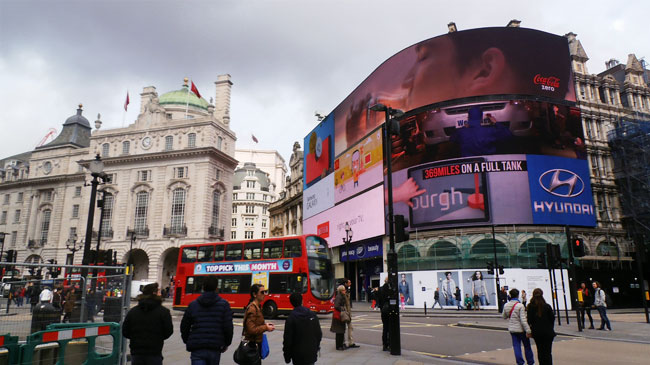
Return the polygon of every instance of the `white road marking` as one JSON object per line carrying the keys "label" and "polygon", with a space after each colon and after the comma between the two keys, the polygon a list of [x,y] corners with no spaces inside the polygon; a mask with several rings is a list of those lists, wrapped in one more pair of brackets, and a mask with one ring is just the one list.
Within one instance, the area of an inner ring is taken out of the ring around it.
{"label": "white road marking", "polygon": [[[417,334],[413,333],[401,332],[402,335],[404,335],[418,336],[423,337],[432,338],[435,336],[429,335]],[[383,330],[368,329],[361,328],[356,330],[360,330],[376,332],[382,332]]]}

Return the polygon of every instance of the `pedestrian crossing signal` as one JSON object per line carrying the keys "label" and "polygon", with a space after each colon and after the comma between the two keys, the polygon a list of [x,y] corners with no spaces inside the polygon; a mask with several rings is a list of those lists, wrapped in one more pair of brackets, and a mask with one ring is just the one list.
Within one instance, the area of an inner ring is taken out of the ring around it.
{"label": "pedestrian crossing signal", "polygon": [[573,256],[576,257],[581,257],[585,256],[585,251],[584,242],[582,238],[578,237],[574,237],[572,240],[572,246]]}

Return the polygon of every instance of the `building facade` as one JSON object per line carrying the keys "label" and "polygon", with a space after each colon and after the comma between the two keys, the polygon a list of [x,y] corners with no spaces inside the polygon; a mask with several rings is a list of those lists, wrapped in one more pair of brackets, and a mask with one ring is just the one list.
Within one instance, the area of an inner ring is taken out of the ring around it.
{"label": "building facade", "polygon": [[269,237],[270,217],[268,208],[272,201],[274,201],[276,196],[272,191],[273,184],[268,173],[258,168],[255,163],[249,162],[245,162],[242,167],[235,170],[233,180],[231,227],[230,240],[254,239],[265,238]]}
{"label": "building facade", "polygon": [[[134,123],[124,128],[101,130],[101,120],[97,120],[93,132],[81,108],[64,123],[62,131],[54,141],[27,153],[3,159],[4,174],[0,174],[0,196],[7,197],[2,211],[12,212],[12,219],[0,224],[0,231],[7,231],[9,246],[17,250],[19,262],[40,262],[54,258],[60,263],[81,263],[83,250],[72,255],[67,247],[84,239],[90,195],[88,165],[99,154],[104,164],[105,178],[99,187],[98,198],[103,198],[104,209],[95,213],[94,230],[101,229],[95,236],[101,237],[100,249],[113,249],[119,262],[131,261],[134,265],[134,280],[156,280],[166,285],[174,274],[179,245],[224,239],[230,236],[230,218],[233,173],[237,163],[234,157],[236,136],[230,128],[230,95],[232,83],[229,74],[217,77],[214,105],[190,92],[186,79],[181,89],[158,95],[155,86],[145,87],[141,95],[140,113]],[[92,248],[98,245],[94,237]]]}
{"label": "building facade", "polygon": [[255,164],[257,168],[268,174],[268,177],[270,181],[269,192],[275,195],[276,200],[284,187],[287,170],[286,163],[283,157],[275,150],[235,149],[235,157],[239,162],[238,168],[243,167],[244,163],[251,162]]}
{"label": "building facade", "polygon": [[280,198],[270,205],[269,209],[271,218],[271,237],[277,237],[291,235],[302,235],[302,207],[303,175],[303,150],[300,149],[300,144],[295,141],[289,164],[290,171],[290,175],[286,177],[285,188],[280,194]]}

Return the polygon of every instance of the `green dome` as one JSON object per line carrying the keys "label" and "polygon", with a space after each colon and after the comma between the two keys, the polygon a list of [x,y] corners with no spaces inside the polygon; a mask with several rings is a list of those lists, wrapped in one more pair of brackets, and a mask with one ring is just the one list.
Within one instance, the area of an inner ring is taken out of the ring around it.
{"label": "green dome", "polygon": [[181,90],[172,91],[164,94],[159,97],[159,105],[175,105],[184,106],[188,104],[206,111],[208,107],[209,103],[205,99],[197,97],[193,92],[190,92],[188,86],[184,85]]}

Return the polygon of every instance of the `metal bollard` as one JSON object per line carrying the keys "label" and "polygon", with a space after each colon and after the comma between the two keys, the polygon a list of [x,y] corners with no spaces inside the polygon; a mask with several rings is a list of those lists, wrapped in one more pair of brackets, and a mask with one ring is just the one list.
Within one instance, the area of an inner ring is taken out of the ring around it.
{"label": "metal bollard", "polygon": [[427,313],[427,309],[426,300],[424,303],[424,314],[426,317]]}

